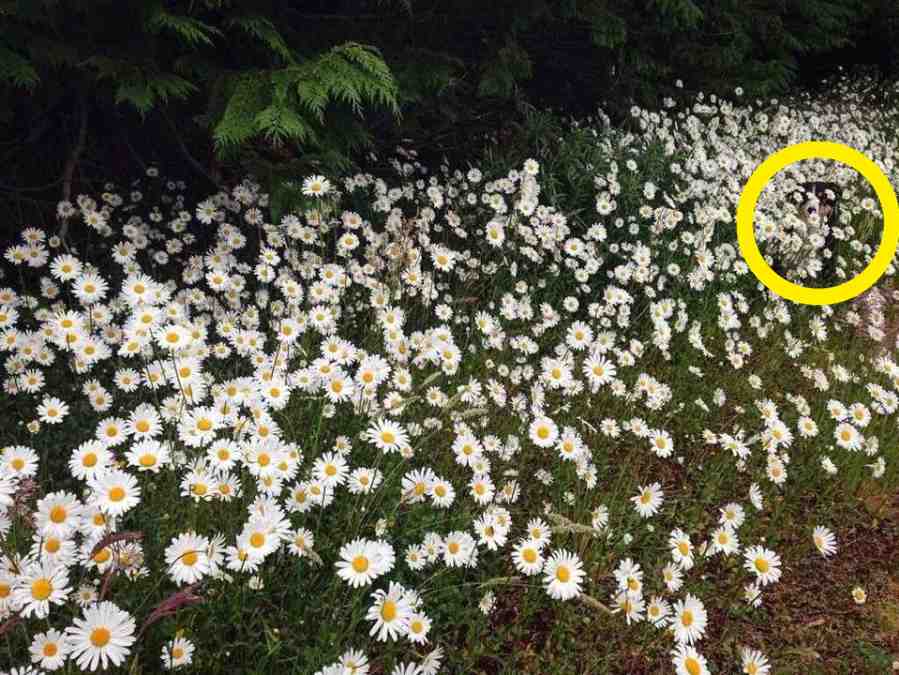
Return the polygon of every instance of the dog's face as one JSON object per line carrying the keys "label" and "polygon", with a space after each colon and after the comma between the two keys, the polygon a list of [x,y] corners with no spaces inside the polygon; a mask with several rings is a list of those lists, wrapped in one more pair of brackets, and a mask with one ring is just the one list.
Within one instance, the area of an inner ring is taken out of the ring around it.
{"label": "dog's face", "polygon": [[836,205],[837,196],[833,189],[820,184],[808,184],[804,187],[805,191],[800,198],[802,202],[799,208],[799,217],[808,224],[816,224],[827,223],[834,212]]}
{"label": "dog's face", "polygon": [[800,216],[806,223],[815,223],[826,222],[832,212],[832,206],[826,203],[821,202],[819,198],[815,197],[807,200],[800,208]]}

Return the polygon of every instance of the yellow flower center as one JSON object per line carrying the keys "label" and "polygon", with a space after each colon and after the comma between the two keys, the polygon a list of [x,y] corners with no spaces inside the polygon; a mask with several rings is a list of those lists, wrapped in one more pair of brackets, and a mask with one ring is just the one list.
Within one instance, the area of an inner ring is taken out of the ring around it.
{"label": "yellow flower center", "polygon": [[535,550],[531,548],[523,549],[522,557],[527,563],[532,564],[536,562],[537,558],[537,554]]}
{"label": "yellow flower center", "polygon": [[20,471],[24,468],[25,464],[23,459],[17,457],[12,460],[11,464],[14,470]]}
{"label": "yellow flower center", "polygon": [[363,573],[368,570],[369,564],[368,559],[364,556],[360,555],[355,557],[352,562],[352,566],[355,572],[359,573]]}
{"label": "yellow flower center", "polygon": [[146,453],[140,457],[139,462],[143,467],[151,467],[155,465],[157,460],[154,454]]}
{"label": "yellow flower center", "polygon": [[265,535],[259,532],[254,532],[251,536],[249,540],[250,544],[255,548],[259,548],[263,546],[265,542]]}
{"label": "yellow flower center", "polygon": [[692,625],[694,620],[693,613],[689,610],[684,610],[681,617],[681,622],[683,626],[688,627]]}
{"label": "yellow flower center", "polygon": [[111,633],[106,627],[98,627],[93,630],[90,635],[90,641],[93,646],[99,649],[105,646],[109,643],[111,637]]}
{"label": "yellow flower center", "polygon": [[61,505],[55,505],[51,510],[49,515],[51,522],[58,524],[62,523],[66,520],[67,516],[67,512],[65,508]]}
{"label": "yellow flower center", "polygon": [[187,551],[181,558],[182,563],[187,566],[191,567],[195,565],[198,561],[198,553],[195,551]]}
{"label": "yellow flower center", "polygon": [[108,494],[109,498],[112,502],[117,502],[121,501],[125,498],[126,494],[125,490],[122,487],[116,486],[109,490]]}
{"label": "yellow flower center", "polygon": [[212,430],[212,423],[209,419],[205,418],[201,418],[197,423],[197,428],[201,431],[206,432]]}
{"label": "yellow flower center", "polygon": [[757,570],[761,573],[766,573],[769,569],[769,565],[768,561],[760,557],[755,560],[755,566]]}
{"label": "yellow flower center", "polygon": [[701,671],[701,666],[698,660],[693,657],[688,657],[685,661],[685,667],[690,675],[700,675]]}
{"label": "yellow flower center", "polygon": [[396,619],[397,615],[397,607],[395,602],[390,600],[385,600],[382,606],[381,615],[382,619],[386,622],[390,622]]}
{"label": "yellow flower center", "polygon": [[47,600],[53,591],[53,587],[49,580],[45,578],[41,578],[34,581],[31,585],[31,592],[32,596],[35,600],[42,601]]}
{"label": "yellow flower center", "polygon": [[44,547],[47,552],[52,554],[58,552],[61,546],[60,540],[56,538],[48,538],[45,542]]}
{"label": "yellow flower center", "polygon": [[50,658],[56,655],[58,651],[58,648],[56,644],[51,642],[47,642],[42,648],[42,652],[44,656]]}
{"label": "yellow flower center", "polygon": [[570,580],[571,576],[570,570],[566,566],[561,566],[557,568],[555,575],[558,581],[562,583],[566,583]]}

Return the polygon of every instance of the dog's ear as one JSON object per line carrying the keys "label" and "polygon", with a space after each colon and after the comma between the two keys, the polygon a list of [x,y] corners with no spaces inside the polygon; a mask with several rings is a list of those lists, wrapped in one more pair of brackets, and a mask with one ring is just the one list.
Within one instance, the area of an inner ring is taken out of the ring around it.
{"label": "dog's ear", "polygon": [[832,206],[835,206],[842,196],[842,188],[837,184],[828,182],[821,185],[822,195],[820,198],[826,203]]}
{"label": "dog's ear", "polygon": [[791,192],[791,200],[798,206],[804,204],[808,199],[808,194],[812,192],[812,183],[802,183],[799,187]]}

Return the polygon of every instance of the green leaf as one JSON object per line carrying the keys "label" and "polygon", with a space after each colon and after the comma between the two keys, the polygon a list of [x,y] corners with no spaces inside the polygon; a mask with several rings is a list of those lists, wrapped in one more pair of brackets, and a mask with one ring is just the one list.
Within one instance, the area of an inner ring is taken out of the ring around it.
{"label": "green leaf", "polygon": [[296,62],[293,53],[278,30],[270,20],[260,15],[250,14],[230,18],[227,22],[228,27],[237,27],[259,40],[273,52],[289,63]]}
{"label": "green leaf", "polygon": [[212,37],[224,35],[220,29],[193,18],[174,14],[167,12],[160,3],[155,3],[149,7],[145,27],[152,34],[158,34],[164,31],[169,31],[180,37],[189,44],[194,47],[204,44],[209,46],[213,45]]}
{"label": "green leaf", "polygon": [[0,81],[4,81],[9,82],[16,86],[25,87],[31,89],[39,84],[40,78],[37,71],[28,60],[10,49],[0,46]]}
{"label": "green leaf", "polygon": [[116,88],[115,99],[115,103],[127,102],[131,103],[143,116],[152,109],[154,102],[154,96],[152,91],[145,81],[137,80],[122,83]]}
{"label": "green leaf", "polygon": [[254,122],[257,132],[263,133],[271,142],[279,144],[289,139],[303,142],[309,139],[313,134],[312,130],[300,116],[286,105],[273,103],[258,113],[254,118]]}
{"label": "green leaf", "polygon": [[703,20],[704,15],[701,9],[691,0],[649,0],[649,6],[655,6],[661,15],[670,19],[672,28],[680,30],[697,28]]}
{"label": "green leaf", "polygon": [[624,19],[620,17],[603,10],[599,10],[591,16],[591,39],[596,46],[614,49],[624,45],[627,39],[628,33],[628,26]]}
{"label": "green leaf", "polygon": [[213,138],[217,147],[236,146],[252,138],[256,131],[255,120],[257,114],[269,104],[270,98],[267,94],[269,83],[268,78],[259,73],[250,73],[236,77],[229,83],[231,90],[223,114],[213,130]]}
{"label": "green leaf", "polygon": [[170,73],[161,73],[155,75],[148,80],[147,84],[154,93],[156,97],[160,99],[164,102],[168,102],[169,98],[183,100],[189,97],[193,93],[199,91],[198,87],[191,82],[177,75]]}
{"label": "green leaf", "polygon": [[479,83],[478,92],[480,96],[486,97],[509,98],[516,92],[519,82],[529,79],[532,75],[532,64],[528,53],[515,42],[510,42],[499,50],[495,58],[489,62],[484,69]]}
{"label": "green leaf", "polygon": [[120,81],[115,92],[115,100],[117,104],[124,102],[130,103],[144,116],[159,102],[167,103],[170,98],[183,100],[198,90],[197,86],[185,79],[177,75],[169,73],[147,73],[139,67],[131,66],[118,72],[116,79]]}

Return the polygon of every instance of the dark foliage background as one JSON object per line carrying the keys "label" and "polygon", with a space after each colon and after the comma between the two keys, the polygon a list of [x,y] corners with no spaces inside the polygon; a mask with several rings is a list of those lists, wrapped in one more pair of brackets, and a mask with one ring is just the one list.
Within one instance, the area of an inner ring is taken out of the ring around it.
{"label": "dark foliage background", "polygon": [[164,163],[166,174],[183,177],[202,192],[251,170],[277,194],[287,179],[356,166],[374,152],[410,137],[425,159],[466,159],[488,139],[499,144],[520,133],[527,109],[550,107],[574,115],[591,114],[599,104],[617,121],[623,121],[632,103],[648,106],[695,92],[730,93],[738,84],[751,96],[770,96],[818,86],[840,68],[873,68],[882,84],[899,76],[899,1],[887,0],[309,0],[0,0],[0,206],[6,214],[4,229],[30,224],[52,226],[55,203],[109,180],[126,181],[149,163]]}

